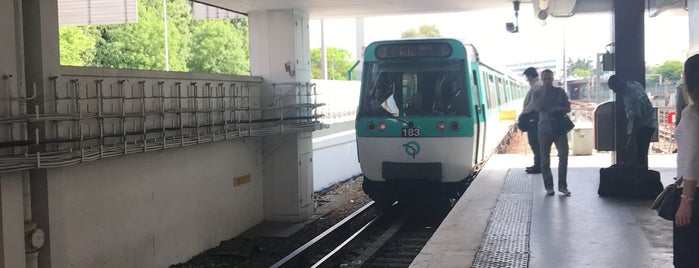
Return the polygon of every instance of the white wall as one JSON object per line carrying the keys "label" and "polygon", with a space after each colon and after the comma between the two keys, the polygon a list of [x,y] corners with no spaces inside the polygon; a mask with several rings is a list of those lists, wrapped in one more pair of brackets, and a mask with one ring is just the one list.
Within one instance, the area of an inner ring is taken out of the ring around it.
{"label": "white wall", "polygon": [[[266,83],[308,83],[310,79],[310,54],[308,32],[308,15],[302,11],[290,10],[274,10],[249,12],[250,51],[251,71],[252,75],[259,75],[264,77]],[[305,222],[313,213],[314,206],[313,193],[312,146],[310,132],[296,134],[269,136],[264,138],[263,146],[264,150],[265,198],[265,219],[273,221],[296,222]],[[260,92],[262,106],[272,102],[271,91]],[[288,62],[293,72],[287,72],[284,64]]]}
{"label": "white wall", "polygon": [[688,9],[689,29],[689,38],[688,57],[699,53],[699,0],[687,0]]}
{"label": "white wall", "polygon": [[324,116],[321,120],[324,124],[328,124],[329,128],[313,132],[313,156],[314,162],[313,169],[314,175],[313,190],[317,192],[356,175],[361,174],[361,169],[358,161],[356,143],[356,135],[354,131],[354,121],[359,100],[360,88],[360,81],[321,80],[312,80],[316,85],[318,96],[316,102],[326,104],[318,109]]}
{"label": "white wall", "polygon": [[[183,261],[236,235],[260,222],[262,218],[262,169],[259,142],[251,139],[220,142],[158,152],[146,153],[47,170],[48,196],[51,237],[51,267],[163,267]],[[234,186],[234,177],[250,174],[252,178],[248,184]]]}
{"label": "white wall", "polygon": [[317,192],[325,189],[339,182],[357,175],[361,174],[361,168],[358,161],[355,130],[350,130],[313,139],[313,155],[314,163],[313,167],[314,177],[313,190]]}

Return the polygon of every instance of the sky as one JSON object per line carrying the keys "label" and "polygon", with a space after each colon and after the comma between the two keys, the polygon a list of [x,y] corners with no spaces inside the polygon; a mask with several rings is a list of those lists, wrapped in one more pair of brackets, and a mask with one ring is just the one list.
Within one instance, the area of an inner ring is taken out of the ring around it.
{"label": "sky", "polygon": [[[545,26],[534,16],[531,5],[523,5],[519,13],[519,33],[510,33],[505,30],[505,22],[514,22],[514,13],[511,8],[483,10],[475,12],[468,12],[380,17],[364,17],[364,46],[376,40],[399,39],[402,32],[412,28],[418,29],[421,25],[436,25],[443,37],[453,37],[467,40],[474,44],[480,55],[481,61],[494,66],[504,67],[505,65],[539,60],[554,59],[560,62],[564,57],[564,43],[565,45],[565,58],[593,60],[596,54],[605,52],[605,47],[612,41],[612,18],[610,13],[578,14],[569,18],[548,18]],[[685,60],[689,40],[687,12],[678,11],[661,13],[658,17],[650,18],[645,14],[646,64],[650,66],[659,65],[668,60]],[[324,20],[325,40],[326,47],[338,47],[357,54],[356,18]],[[310,20],[310,49],[321,47],[320,20]]]}

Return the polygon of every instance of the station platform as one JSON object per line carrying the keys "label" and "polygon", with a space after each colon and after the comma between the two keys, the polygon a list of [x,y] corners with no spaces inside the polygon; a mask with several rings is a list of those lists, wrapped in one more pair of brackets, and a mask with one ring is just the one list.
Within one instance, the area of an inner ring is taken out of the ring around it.
{"label": "station platform", "polygon": [[[661,219],[650,207],[651,200],[598,197],[599,169],[612,165],[610,153],[597,153],[589,156],[569,156],[568,187],[573,195],[546,195],[541,174],[527,174],[523,170],[532,163],[532,155],[493,155],[420,253],[409,267],[632,267],[672,267],[672,222]],[[660,171],[663,185],[671,183],[675,174],[676,155],[649,155],[650,169]],[[557,157],[551,159],[555,190],[557,181]]]}

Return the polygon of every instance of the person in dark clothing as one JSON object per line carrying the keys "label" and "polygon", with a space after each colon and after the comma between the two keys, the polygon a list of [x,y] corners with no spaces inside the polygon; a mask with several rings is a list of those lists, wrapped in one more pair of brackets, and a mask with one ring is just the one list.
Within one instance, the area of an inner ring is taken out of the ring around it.
{"label": "person in dark clothing", "polygon": [[530,174],[538,174],[542,172],[540,168],[541,164],[540,148],[538,144],[538,133],[536,125],[538,121],[538,113],[534,109],[532,98],[532,94],[543,86],[536,69],[532,67],[528,67],[523,73],[530,85],[530,88],[525,97],[523,104],[522,114],[527,114],[532,113],[532,116],[524,116],[527,118],[533,118],[537,120],[534,123],[534,127],[530,127],[527,131],[527,139],[534,156],[534,165],[526,168],[525,171]]}
{"label": "person in dark clothing", "polygon": [[541,78],[543,87],[533,94],[534,109],[539,112],[538,135],[538,143],[540,147],[541,163],[541,170],[547,195],[552,195],[555,193],[553,189],[553,176],[550,166],[550,154],[552,144],[555,144],[558,154],[559,161],[558,166],[558,191],[565,196],[571,195],[567,185],[567,170],[569,149],[568,145],[567,132],[563,133],[557,133],[554,129],[554,117],[559,113],[567,114],[571,111],[570,103],[566,93],[562,88],[553,86],[553,72],[547,69],[542,72]]}
{"label": "person in dark clothing", "polygon": [[642,85],[635,81],[625,81],[613,74],[608,81],[608,85],[612,91],[623,96],[624,105],[627,121],[626,132],[627,136],[626,143],[626,147],[636,151],[636,159],[630,159],[644,169],[648,169],[648,153],[651,137],[657,131],[658,125],[657,116],[647,95]]}

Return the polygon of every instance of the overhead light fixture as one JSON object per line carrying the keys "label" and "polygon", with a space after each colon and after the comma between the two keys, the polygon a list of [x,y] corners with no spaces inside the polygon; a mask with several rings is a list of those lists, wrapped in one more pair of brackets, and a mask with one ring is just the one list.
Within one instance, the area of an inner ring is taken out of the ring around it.
{"label": "overhead light fixture", "polygon": [[520,8],[520,2],[519,0],[515,0],[514,2],[513,0],[513,5],[515,13],[515,21],[514,23],[510,22],[507,22],[506,25],[506,30],[511,33],[517,33],[518,31],[518,12]]}

